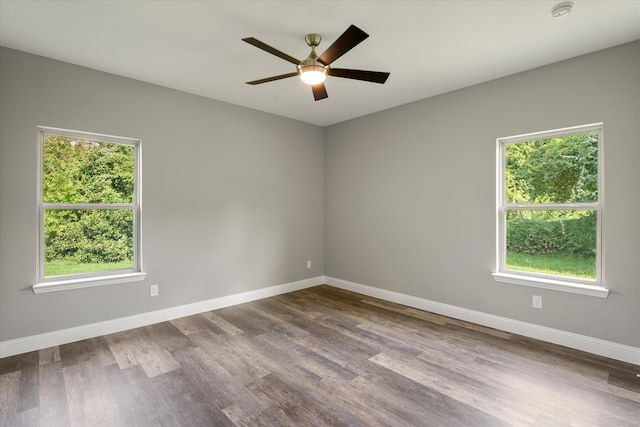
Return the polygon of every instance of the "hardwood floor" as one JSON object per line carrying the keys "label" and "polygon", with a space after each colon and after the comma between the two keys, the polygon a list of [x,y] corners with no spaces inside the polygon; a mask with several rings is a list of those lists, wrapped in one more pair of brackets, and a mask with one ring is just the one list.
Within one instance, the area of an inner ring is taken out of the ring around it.
{"label": "hardwood floor", "polygon": [[638,426],[640,422],[640,367],[533,340],[326,286],[317,287],[110,335],[0,359],[0,425],[5,426],[359,426]]}

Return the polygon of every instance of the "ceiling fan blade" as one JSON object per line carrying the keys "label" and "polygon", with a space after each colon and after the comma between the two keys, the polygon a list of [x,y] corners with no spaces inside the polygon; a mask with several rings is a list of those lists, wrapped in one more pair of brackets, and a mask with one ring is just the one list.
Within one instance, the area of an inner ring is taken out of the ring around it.
{"label": "ceiling fan blade", "polygon": [[340,57],[367,38],[369,35],[354,25],[352,25],[320,56],[318,61],[327,66]]}
{"label": "ceiling fan blade", "polygon": [[274,48],[252,37],[242,39],[242,40],[256,47],[281,58],[296,65],[300,64],[301,61]]}
{"label": "ceiling fan blade", "polygon": [[315,101],[318,101],[327,98],[328,96],[324,83],[318,83],[320,84],[313,85],[311,86],[313,93]]}
{"label": "ceiling fan blade", "polygon": [[350,69],[330,68],[328,74],[332,76],[353,79],[383,84],[384,84],[391,73],[385,72],[371,71]]}
{"label": "ceiling fan blade", "polygon": [[255,85],[265,83],[282,79],[297,76],[298,74],[297,72],[293,72],[291,73],[283,74],[266,78],[261,79],[248,82],[246,82],[246,84]]}

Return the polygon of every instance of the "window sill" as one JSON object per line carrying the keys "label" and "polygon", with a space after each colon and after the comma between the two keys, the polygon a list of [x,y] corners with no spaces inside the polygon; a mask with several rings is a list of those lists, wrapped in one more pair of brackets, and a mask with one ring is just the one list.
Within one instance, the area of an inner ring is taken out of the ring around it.
{"label": "window sill", "polygon": [[575,283],[559,280],[541,278],[515,274],[501,273],[491,273],[495,281],[525,286],[540,288],[585,295],[603,298],[608,298],[609,290],[602,286]]}
{"label": "window sill", "polygon": [[70,290],[91,287],[130,282],[143,280],[146,276],[146,273],[137,272],[114,275],[76,279],[69,279],[53,281],[40,282],[32,286],[32,289],[35,294],[58,291]]}

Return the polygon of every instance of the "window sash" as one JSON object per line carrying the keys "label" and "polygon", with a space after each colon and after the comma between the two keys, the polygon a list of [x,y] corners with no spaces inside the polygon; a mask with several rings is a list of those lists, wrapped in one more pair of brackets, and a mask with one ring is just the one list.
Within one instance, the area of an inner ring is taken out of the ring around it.
{"label": "window sash", "polygon": [[41,203],[42,208],[49,210],[80,210],[103,209],[137,209],[137,204],[133,203],[129,204],[113,203],[114,204],[91,203]]}
{"label": "window sash", "polygon": [[[499,265],[499,272],[551,279],[556,279],[561,278],[568,281],[594,285],[603,285],[602,272],[602,259],[601,252],[602,243],[601,238],[602,234],[601,230],[602,226],[602,212],[601,207],[593,204],[587,204],[583,205],[572,205],[572,208],[567,208],[564,204],[556,208],[537,208],[541,205],[518,205],[518,209],[513,209],[509,207],[504,207],[500,209],[499,234],[499,251],[498,255]],[[507,212],[511,210],[555,210],[559,211],[574,210],[590,210],[596,212],[596,257],[595,261],[596,271],[596,275],[595,279],[588,279],[569,276],[565,276],[517,270],[508,269],[506,265],[506,249],[507,243],[506,239],[507,231]]]}

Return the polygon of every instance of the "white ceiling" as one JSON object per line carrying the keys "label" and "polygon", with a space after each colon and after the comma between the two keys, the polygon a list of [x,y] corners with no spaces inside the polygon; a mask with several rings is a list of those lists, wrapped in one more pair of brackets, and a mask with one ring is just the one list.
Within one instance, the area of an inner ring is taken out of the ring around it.
{"label": "white ceiling", "polygon": [[[634,40],[640,39],[640,0],[613,1],[576,0],[572,13],[561,18],[552,18],[550,10],[561,1],[534,0],[470,1],[76,1],[12,1],[0,0],[0,44],[4,46],[311,123],[325,126],[435,95]],[[247,81],[295,71],[294,65],[245,43],[240,39],[252,36],[296,58],[304,59],[310,51],[304,40],[305,33],[320,33],[324,39],[317,51],[322,53],[352,23],[369,34],[369,38],[333,63],[335,67],[387,71],[392,74],[384,85],[331,77],[325,83],[330,98],[315,102],[310,89],[295,77],[255,86],[245,85]]]}

